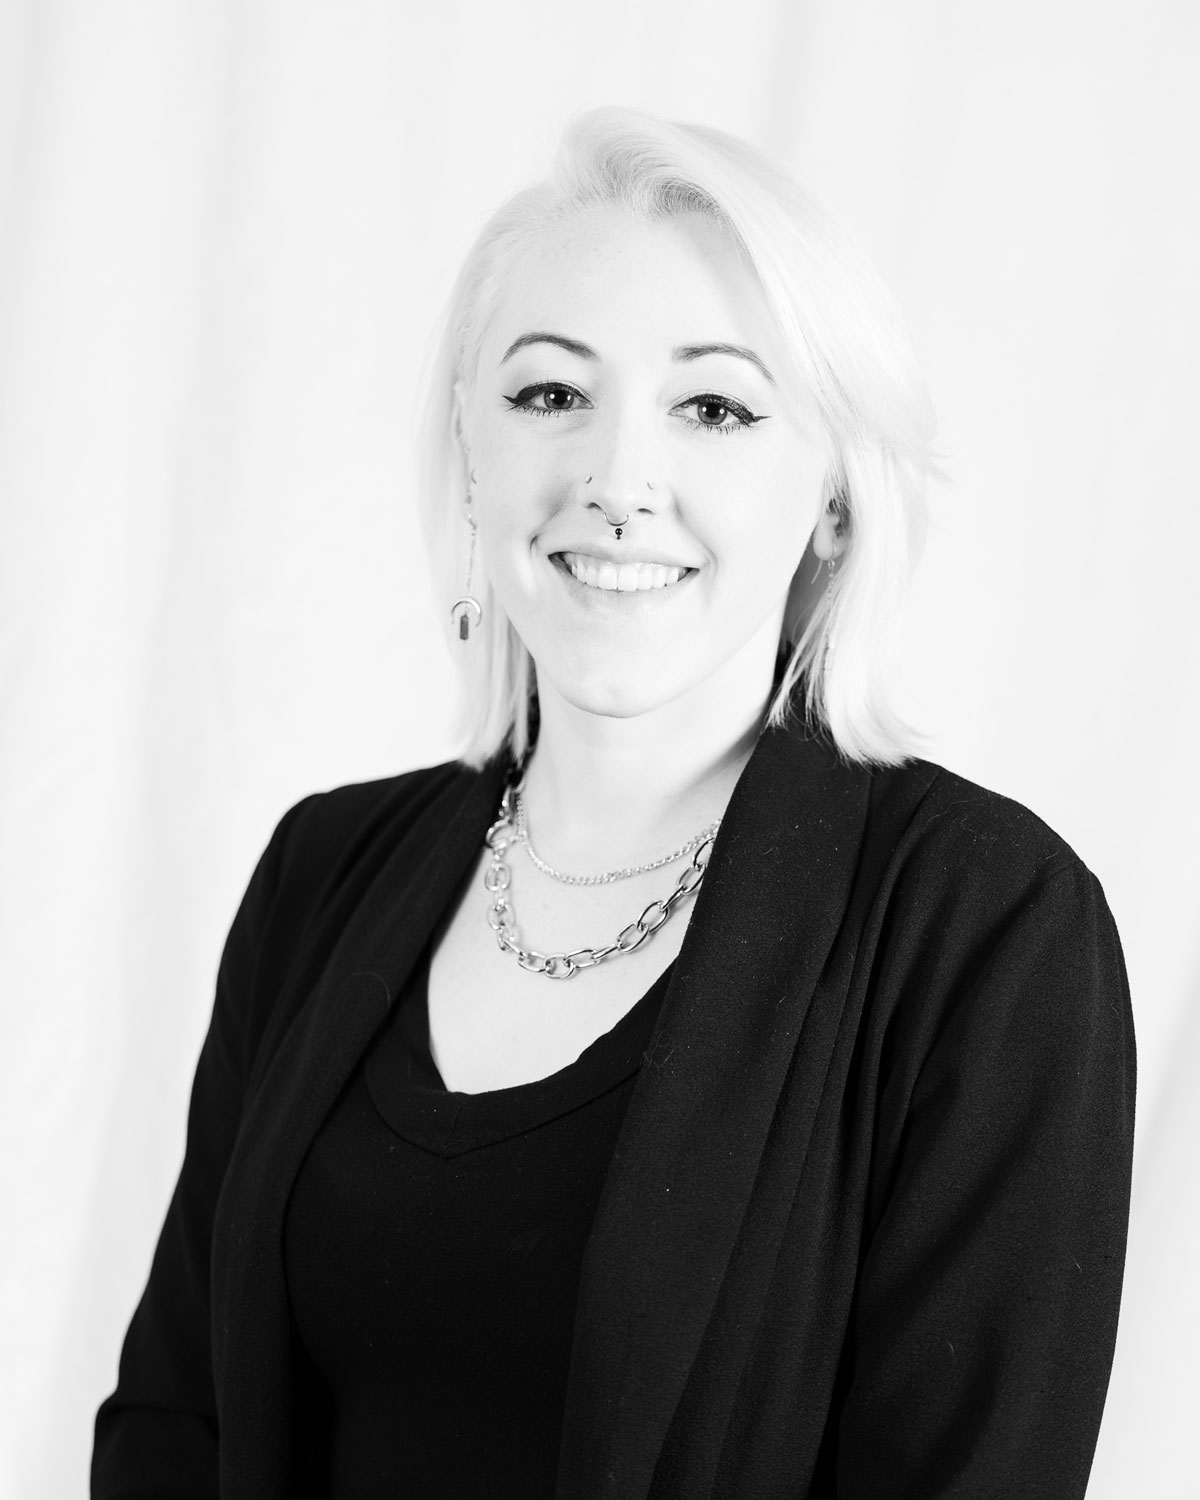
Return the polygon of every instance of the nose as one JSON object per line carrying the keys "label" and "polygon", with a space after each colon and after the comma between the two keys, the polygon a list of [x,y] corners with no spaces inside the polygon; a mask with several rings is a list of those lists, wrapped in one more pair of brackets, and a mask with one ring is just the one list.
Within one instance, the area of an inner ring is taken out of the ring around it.
{"label": "nose", "polygon": [[640,442],[627,428],[624,433],[613,433],[608,442],[585,455],[585,471],[576,484],[578,497],[587,508],[596,512],[611,525],[622,519],[655,514],[670,503],[671,497],[660,448],[645,434]]}
{"label": "nose", "polygon": [[[653,510],[653,506],[634,506],[630,504],[622,513],[618,502],[611,499],[606,503],[598,499],[586,502],[590,510],[598,510],[605,524],[613,528],[616,539],[620,541],[624,530],[634,512],[648,514]],[[653,494],[655,487],[653,482],[647,481],[647,490]],[[592,482],[592,475],[584,481],[585,490]],[[608,507],[609,503],[613,505],[616,513],[610,515]]]}

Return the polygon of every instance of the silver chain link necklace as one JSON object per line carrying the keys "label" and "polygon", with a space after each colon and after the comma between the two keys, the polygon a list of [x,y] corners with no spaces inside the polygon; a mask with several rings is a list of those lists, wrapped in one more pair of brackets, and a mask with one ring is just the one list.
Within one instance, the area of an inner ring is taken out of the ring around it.
{"label": "silver chain link necklace", "polygon": [[567,885],[586,886],[606,884],[652,871],[674,862],[695,850],[708,839],[713,839],[721,823],[719,818],[675,851],[649,862],[596,875],[572,875],[561,872],[546,862],[535,850],[529,834],[522,783],[513,790],[512,804],[514,812],[513,824],[517,841],[523,846],[528,857],[539,870],[559,882]]}
{"label": "silver chain link necklace", "polygon": [[[713,825],[713,832],[700,835],[691,863],[680,873],[675,888],[665,899],[652,901],[608,946],[580,948],[569,953],[547,954],[522,946],[508,894],[512,875],[504,854],[511,844],[521,841],[516,819],[516,788],[509,786],[503,794],[499,816],[484,839],[493,856],[483,878],[491,899],[486,918],[496,935],[500,949],[514,954],[522,969],[554,979],[569,979],[582,969],[593,967],[609,958],[632,952],[667,921],[678,902],[698,891],[705,874],[719,821]],[[568,883],[597,883],[596,878],[575,878]],[[668,861],[664,860],[643,868],[656,868]],[[608,878],[620,878],[626,872],[614,872]],[[680,857],[685,850],[666,859]]]}

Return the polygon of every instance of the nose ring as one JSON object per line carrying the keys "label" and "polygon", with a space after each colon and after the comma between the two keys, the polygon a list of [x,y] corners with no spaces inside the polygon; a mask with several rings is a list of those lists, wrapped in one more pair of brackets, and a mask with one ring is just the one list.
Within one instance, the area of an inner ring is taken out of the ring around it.
{"label": "nose ring", "polygon": [[609,518],[606,512],[601,508],[602,515],[606,524],[615,529],[615,536],[617,540],[621,539],[623,529],[629,519],[628,514],[619,521],[615,521]]}

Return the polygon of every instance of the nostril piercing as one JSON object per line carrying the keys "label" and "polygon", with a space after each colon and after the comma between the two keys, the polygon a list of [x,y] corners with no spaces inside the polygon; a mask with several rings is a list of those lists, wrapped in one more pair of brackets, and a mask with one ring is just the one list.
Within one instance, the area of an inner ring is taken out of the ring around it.
{"label": "nostril piercing", "polygon": [[654,485],[647,479],[647,489],[653,491]]}
{"label": "nostril piercing", "polygon": [[590,474],[585,481],[585,484],[590,484],[592,481],[592,477]]}

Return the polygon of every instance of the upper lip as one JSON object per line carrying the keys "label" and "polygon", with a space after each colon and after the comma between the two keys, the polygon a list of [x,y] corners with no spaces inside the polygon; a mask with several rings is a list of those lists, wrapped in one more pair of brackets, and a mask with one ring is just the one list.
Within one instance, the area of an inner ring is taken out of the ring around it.
{"label": "upper lip", "polygon": [[617,544],[609,546],[603,543],[590,542],[556,547],[547,554],[552,557],[566,553],[574,553],[592,558],[618,566],[632,564],[656,565],[670,568],[674,567],[690,570],[694,567],[678,560]]}

